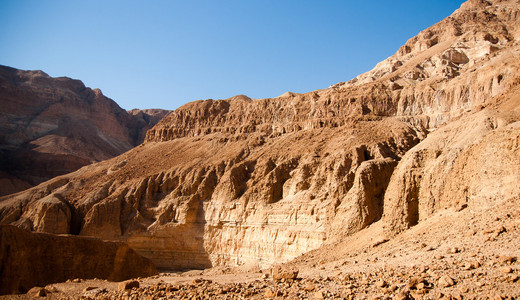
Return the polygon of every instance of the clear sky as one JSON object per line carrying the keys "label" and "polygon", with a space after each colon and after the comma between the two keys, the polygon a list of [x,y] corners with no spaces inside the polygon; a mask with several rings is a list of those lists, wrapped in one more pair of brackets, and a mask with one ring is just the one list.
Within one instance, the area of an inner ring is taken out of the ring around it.
{"label": "clear sky", "polygon": [[448,16],[465,1],[459,0],[382,0],[362,1],[340,0],[144,0],[94,0],[84,1],[62,0],[0,0],[0,64],[26,70],[42,70],[53,77],[64,76],[82,80],[87,87],[98,88],[124,108],[155,108],[174,109],[190,101],[201,99],[224,99],[239,94],[245,94],[253,98],[273,98],[288,91],[307,92],[350,79],[373,68],[375,64],[396,52],[401,45],[421,31]]}

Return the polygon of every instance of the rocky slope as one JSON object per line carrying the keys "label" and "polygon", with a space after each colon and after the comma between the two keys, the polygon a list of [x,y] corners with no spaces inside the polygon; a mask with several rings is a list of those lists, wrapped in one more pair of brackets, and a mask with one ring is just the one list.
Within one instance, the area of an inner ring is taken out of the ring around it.
{"label": "rocky slope", "polygon": [[0,66],[0,196],[19,191],[57,176],[76,170],[84,165],[110,158],[119,155],[144,141],[144,133],[169,112],[164,110],[135,110],[128,113],[122,109],[113,101],[103,95],[99,89],[90,90],[80,81],[63,77],[53,78],[40,71],[26,71]]}
{"label": "rocky slope", "polygon": [[494,207],[518,194],[520,117],[518,96],[520,40],[520,4],[517,0],[490,1],[470,0],[451,16],[409,40],[397,53],[357,79],[305,94],[288,93],[278,98],[254,100],[245,96],[188,103],[167,116],[147,132],[144,144],[113,159],[85,167],[74,173],[61,176],[20,194],[0,199],[0,222],[38,231],[75,234],[122,240],[161,267],[180,269],[238,265],[262,267],[289,260],[302,254],[365,232],[370,225],[382,227],[381,241],[397,236],[404,230],[425,222],[444,209],[454,207],[459,210]]}

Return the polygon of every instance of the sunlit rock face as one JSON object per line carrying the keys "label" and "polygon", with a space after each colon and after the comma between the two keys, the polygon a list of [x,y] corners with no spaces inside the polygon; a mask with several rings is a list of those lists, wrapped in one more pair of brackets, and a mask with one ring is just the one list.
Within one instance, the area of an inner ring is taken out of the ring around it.
{"label": "sunlit rock face", "polygon": [[87,88],[81,81],[64,77],[53,78],[41,71],[26,71],[0,66],[0,196],[20,191],[50,179],[76,170],[85,165],[114,157],[141,143],[147,130],[169,112],[165,110],[134,110],[129,113],[122,109],[112,100],[104,96],[100,90]]}
{"label": "sunlit rock face", "polygon": [[149,258],[159,267],[181,269],[244,265],[263,267],[288,260],[328,243],[338,241],[377,222],[383,222],[390,236],[417,224],[440,209],[453,206],[491,203],[518,193],[518,149],[517,139],[519,63],[515,58],[520,53],[518,23],[519,9],[516,1],[469,1],[451,16],[409,40],[397,53],[356,79],[304,94],[287,93],[274,99],[251,99],[245,96],[188,103],[170,114],[146,133],[145,143],[115,158],[89,166],[42,184],[21,194],[2,198],[0,204],[0,221],[36,231],[55,231],[125,241],[139,253]]}

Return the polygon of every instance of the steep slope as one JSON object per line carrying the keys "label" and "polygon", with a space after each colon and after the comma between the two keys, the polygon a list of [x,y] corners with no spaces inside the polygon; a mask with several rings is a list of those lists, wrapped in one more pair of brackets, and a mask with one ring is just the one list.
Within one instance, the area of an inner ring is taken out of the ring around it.
{"label": "steep slope", "polygon": [[[396,54],[355,80],[305,94],[288,93],[278,98],[255,100],[242,96],[216,101],[211,100],[188,103],[170,114],[147,132],[144,144],[116,158],[92,165],[42,184],[23,193],[0,199],[0,222],[38,231],[76,234],[123,240],[162,268],[202,268],[221,265],[250,265],[263,267],[288,260],[329,243],[338,242],[378,221],[390,237],[426,219],[442,208],[453,206],[473,207],[486,203],[491,206],[517,193],[518,171],[518,102],[515,97],[519,81],[519,28],[520,6],[518,1],[476,1],[470,0],[451,16],[409,40]],[[486,155],[501,151],[495,160],[487,160]]]}
{"label": "steep slope", "polygon": [[142,142],[146,131],[169,112],[163,110],[137,111],[129,114],[118,106],[115,102],[105,97],[98,89],[92,90],[85,87],[81,81],[67,78],[53,78],[40,71],[23,71],[7,67],[0,66],[0,156],[0,195],[6,195],[32,186],[54,177],[76,170],[84,165],[117,156]]}

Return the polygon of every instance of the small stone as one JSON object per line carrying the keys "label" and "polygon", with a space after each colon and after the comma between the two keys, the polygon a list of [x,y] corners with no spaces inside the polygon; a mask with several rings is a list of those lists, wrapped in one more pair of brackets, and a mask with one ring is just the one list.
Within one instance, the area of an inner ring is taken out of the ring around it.
{"label": "small stone", "polygon": [[87,286],[89,287],[84,288],[83,291],[84,292],[85,292],[96,289],[98,287]]}
{"label": "small stone", "polygon": [[449,287],[455,285],[455,284],[454,280],[450,277],[446,275],[443,276],[442,275],[438,281],[438,285],[442,287]]}
{"label": "small stone", "polygon": [[454,254],[459,253],[460,251],[460,249],[456,247],[452,247],[451,249],[450,247],[449,253]]}
{"label": "small stone", "polygon": [[461,300],[463,299],[461,294],[456,292],[455,291],[452,295],[451,293],[451,299],[456,300]]}
{"label": "small stone", "polygon": [[197,278],[193,280],[192,283],[192,284],[197,285],[202,283],[203,281],[203,279],[201,278]]}
{"label": "small stone", "polygon": [[472,270],[477,268],[480,267],[480,263],[477,261],[475,260],[471,262],[466,262],[464,265],[464,270]]}
{"label": "small stone", "polygon": [[46,292],[53,293],[58,293],[59,291],[55,286],[49,285],[50,286],[46,286],[45,289],[48,291]]}
{"label": "small stone", "polygon": [[425,289],[425,286],[424,282],[422,282],[418,284],[417,283],[416,288],[417,290],[421,290]]}
{"label": "small stone", "polygon": [[502,273],[506,273],[507,274],[512,273],[512,268],[508,266],[500,268],[500,272]]}
{"label": "small stone", "polygon": [[297,278],[299,271],[293,268],[283,268],[280,266],[276,266],[272,268],[271,269],[271,276],[274,281],[281,281],[282,279],[287,280],[293,280]]}
{"label": "small stone", "polygon": [[502,264],[511,264],[517,260],[517,258],[513,256],[501,256],[500,255],[499,260]]}
{"label": "small stone", "polygon": [[410,279],[408,283],[408,288],[412,289],[416,288],[419,283],[424,283],[424,278],[417,276],[410,278]]}
{"label": "small stone", "polygon": [[318,291],[314,294],[314,298],[319,299],[324,299],[325,297],[323,292],[322,291]]}
{"label": "small stone", "polygon": [[119,283],[118,285],[118,289],[121,290],[129,290],[133,288],[139,288],[140,284],[139,285],[139,281],[133,280],[127,280],[129,281],[124,281]]}
{"label": "small stone", "polygon": [[308,282],[304,288],[304,290],[309,292],[314,290],[315,288],[315,286],[310,282]]}
{"label": "small stone", "polygon": [[264,293],[264,296],[267,298],[274,298],[276,295],[274,291],[270,288],[267,288]]}
{"label": "small stone", "polygon": [[398,293],[394,298],[396,300],[406,300],[410,299],[409,294],[409,292],[407,291],[402,291]]}
{"label": "small stone", "polygon": [[388,285],[386,281],[384,280],[380,280],[376,283],[376,287],[377,286],[381,288],[386,287]]}
{"label": "small stone", "polygon": [[72,283],[80,283],[83,281],[81,279],[77,278],[75,279],[74,280],[73,278]]}

